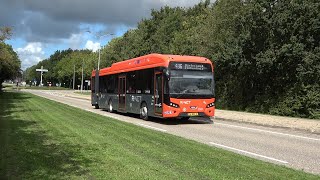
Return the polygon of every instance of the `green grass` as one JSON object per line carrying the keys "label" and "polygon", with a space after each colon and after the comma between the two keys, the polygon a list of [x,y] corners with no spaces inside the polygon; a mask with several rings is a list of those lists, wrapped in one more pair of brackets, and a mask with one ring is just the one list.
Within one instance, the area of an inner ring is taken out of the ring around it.
{"label": "green grass", "polygon": [[257,160],[212,147],[206,145],[167,134],[150,130],[68,106],[26,93],[10,92],[5,92],[0,95],[0,179],[319,179],[319,176],[313,175]]}
{"label": "green grass", "polygon": [[28,86],[18,86],[20,87],[13,86],[13,89],[28,89],[43,90],[71,90],[68,88],[53,86],[50,87],[46,86],[41,87],[37,86],[31,86],[31,87],[27,85]]}
{"label": "green grass", "polygon": [[74,92],[74,93],[82,95],[87,95],[85,96],[91,95],[91,92],[81,92],[83,93],[79,92]]}

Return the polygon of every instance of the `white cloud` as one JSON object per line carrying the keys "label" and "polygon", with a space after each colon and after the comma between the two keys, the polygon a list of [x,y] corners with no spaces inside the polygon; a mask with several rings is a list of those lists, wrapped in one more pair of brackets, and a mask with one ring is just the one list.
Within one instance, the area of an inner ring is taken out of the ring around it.
{"label": "white cloud", "polygon": [[18,54],[21,61],[21,66],[24,71],[26,68],[36,64],[45,58],[45,54],[43,50],[43,46],[42,43],[38,42],[30,42],[32,43],[28,43],[25,47],[15,49]]}
{"label": "white cloud", "polygon": [[85,49],[93,50],[91,51],[96,52],[99,48],[100,50],[100,43],[96,42],[95,44],[93,41],[89,40],[86,42]]}
{"label": "white cloud", "polygon": [[80,49],[81,45],[83,41],[83,34],[79,33],[81,34],[72,34],[70,38],[68,39],[67,40],[68,43],[70,48],[73,49]]}
{"label": "white cloud", "polygon": [[[176,1],[172,0],[119,0],[115,1],[111,0],[93,0],[89,1],[85,0],[58,0],[54,1],[32,0],[23,1],[15,0],[0,0],[0,24],[15,27],[15,37],[29,44],[21,48],[19,43],[14,38],[11,43],[15,48],[18,43],[20,48],[16,49],[22,62],[22,69],[29,67],[46,58],[45,53],[48,57],[49,52],[59,49],[80,49],[85,48],[97,51],[99,47],[95,41],[105,44],[107,42],[100,39],[93,39],[89,41],[89,39],[82,30],[81,25],[85,24],[92,30],[107,30],[111,33],[118,34],[123,34],[129,28],[135,28],[140,20],[151,17],[151,9],[159,9],[166,4],[171,7],[178,6],[189,7],[204,0],[180,0]],[[101,25],[103,29],[94,26]]]}

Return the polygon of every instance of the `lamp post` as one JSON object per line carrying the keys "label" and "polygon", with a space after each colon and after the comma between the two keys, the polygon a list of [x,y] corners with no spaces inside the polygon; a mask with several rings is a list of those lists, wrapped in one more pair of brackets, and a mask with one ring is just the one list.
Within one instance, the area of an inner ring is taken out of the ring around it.
{"label": "lamp post", "polygon": [[[107,36],[109,35],[113,36],[115,34],[111,33],[98,33],[100,34],[95,34],[97,38],[98,36],[99,40],[100,41],[103,36]],[[84,66],[84,59],[82,59],[82,70],[81,85],[81,94],[83,91],[83,82],[84,74],[83,76]],[[102,47],[100,44],[99,52],[98,52],[99,54],[97,68],[99,72],[100,67],[101,53],[101,47]],[[74,85],[75,79],[75,64],[74,66],[74,72],[73,89],[75,85],[75,83]],[[90,33],[92,32],[90,30],[86,30],[88,31],[84,31]]]}
{"label": "lamp post", "polygon": [[84,67],[84,59],[82,59],[82,72],[81,85],[81,94],[83,91],[83,81],[84,73],[83,75]]}
{"label": "lamp post", "polygon": [[75,65],[74,63],[74,67],[73,78],[73,89],[75,89]]}
{"label": "lamp post", "polygon": [[[98,63],[97,69],[100,70],[100,65],[101,53],[101,49],[102,47],[100,43],[99,53],[98,51],[99,54]],[[97,35],[98,38],[99,36],[99,42],[101,39],[101,37],[110,35],[111,36],[115,35],[112,33],[105,33],[107,34]]]}
{"label": "lamp post", "polygon": [[[110,36],[108,35],[112,36],[116,34],[110,33],[102,33],[104,32],[95,34],[96,37],[98,37],[100,45],[100,48],[98,50],[98,56],[99,54],[98,59],[97,69],[100,70],[100,66],[101,54],[101,49],[102,47],[100,42],[102,37],[105,36]],[[88,31],[85,32],[91,33],[92,32],[88,30]]]}
{"label": "lamp post", "polygon": [[98,59],[98,63],[97,68],[99,71],[100,67],[100,63],[101,53],[100,55],[101,51],[101,45],[98,46],[100,46],[98,50],[98,55],[99,53]]}

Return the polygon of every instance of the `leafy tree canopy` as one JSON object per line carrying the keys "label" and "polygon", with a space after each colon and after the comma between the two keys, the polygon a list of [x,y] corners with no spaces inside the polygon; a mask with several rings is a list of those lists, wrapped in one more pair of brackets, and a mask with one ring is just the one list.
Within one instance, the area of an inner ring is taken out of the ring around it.
{"label": "leafy tree canopy", "polygon": [[1,27],[0,30],[0,91],[1,91],[4,80],[16,78],[20,73],[21,62],[20,61],[17,54],[16,53],[11,46],[7,44],[3,41],[10,38],[11,34],[11,28],[7,27]]}
{"label": "leafy tree canopy", "polygon": [[[101,67],[109,66],[113,63],[127,59],[151,53],[190,55],[203,56],[211,59],[215,63],[216,99],[218,108],[249,111],[282,115],[315,118],[320,118],[320,40],[320,2],[315,0],[245,0],[217,0],[213,3],[207,0],[189,8],[174,7],[176,8],[163,7],[159,10],[152,10],[151,18],[142,20],[138,23],[137,28],[128,31],[121,37],[115,38],[102,49]],[[51,78],[59,82],[72,80],[73,66],[78,74],[83,60],[85,64],[85,77],[89,79],[92,69],[96,67],[97,53],[82,51],[71,51],[63,55],[59,52],[43,62],[32,68],[37,68],[43,63],[47,63],[53,67]]]}

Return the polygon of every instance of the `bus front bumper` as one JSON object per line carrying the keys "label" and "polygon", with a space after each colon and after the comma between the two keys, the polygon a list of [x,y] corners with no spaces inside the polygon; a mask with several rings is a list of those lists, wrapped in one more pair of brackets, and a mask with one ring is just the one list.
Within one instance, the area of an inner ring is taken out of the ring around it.
{"label": "bus front bumper", "polygon": [[174,108],[169,106],[165,107],[164,105],[163,113],[163,117],[166,118],[183,117],[211,117],[215,115],[215,106],[208,108],[204,108],[204,110],[202,111],[183,111],[183,108]]}

